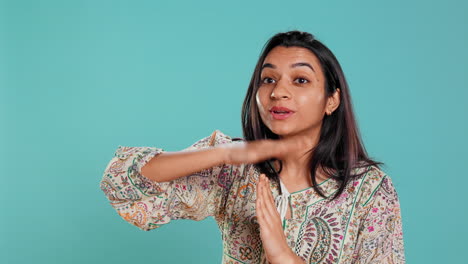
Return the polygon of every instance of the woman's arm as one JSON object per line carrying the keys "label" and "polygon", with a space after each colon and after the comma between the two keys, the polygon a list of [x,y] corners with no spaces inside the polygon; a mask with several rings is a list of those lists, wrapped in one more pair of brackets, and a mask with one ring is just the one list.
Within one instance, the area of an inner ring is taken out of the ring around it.
{"label": "woman's arm", "polygon": [[152,158],[146,165],[142,167],[141,172],[142,175],[151,180],[158,182],[164,182],[171,181],[184,176],[190,175],[196,172],[212,167],[223,164],[225,162],[226,148],[214,147],[212,148],[198,150],[171,152],[167,152],[161,153]]}
{"label": "woman's arm", "polygon": [[[166,153],[163,149],[155,147],[131,147],[119,146],[114,155],[107,165],[100,183],[100,187],[107,197],[112,206],[124,220],[146,231],[153,229],[177,219],[190,219],[199,221],[211,215],[217,218],[222,216],[226,199],[232,182],[231,176],[237,175],[240,168],[225,164],[213,166],[209,164],[216,164],[215,157],[212,153],[221,153],[222,150],[207,151],[225,144],[229,146],[232,142],[231,138],[219,131],[215,131],[212,135],[201,139],[187,148],[168,158],[187,157],[187,153],[198,154],[195,158],[196,162],[182,159],[182,163],[176,164],[172,169],[180,174],[185,173],[187,177],[180,177],[170,181],[158,182],[150,179],[142,175],[142,168],[153,159],[157,160]],[[198,156],[204,157],[207,163],[203,165]],[[199,169],[207,166],[207,169]],[[185,167],[185,171],[179,169]],[[192,169],[195,173],[189,173]],[[201,164],[196,164],[197,160]]]}
{"label": "woman's arm", "polygon": [[[255,163],[266,160],[273,157],[280,158],[300,149],[301,145],[301,141],[287,140],[259,140],[247,142],[238,142],[230,144],[214,146],[210,144],[211,148],[201,149],[195,149],[187,151],[169,152],[160,153],[151,159],[141,170],[142,175],[151,180],[158,182],[167,182],[205,169],[224,164],[231,164],[236,165],[244,163]],[[213,133],[212,137],[216,136]]]}

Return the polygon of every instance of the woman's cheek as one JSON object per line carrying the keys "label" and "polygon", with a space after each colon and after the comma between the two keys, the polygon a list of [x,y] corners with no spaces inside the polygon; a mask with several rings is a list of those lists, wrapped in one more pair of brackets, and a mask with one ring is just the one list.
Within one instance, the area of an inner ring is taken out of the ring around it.
{"label": "woman's cheek", "polygon": [[257,106],[262,114],[264,111],[264,106],[266,103],[264,97],[264,91],[258,90],[256,94],[256,100]]}

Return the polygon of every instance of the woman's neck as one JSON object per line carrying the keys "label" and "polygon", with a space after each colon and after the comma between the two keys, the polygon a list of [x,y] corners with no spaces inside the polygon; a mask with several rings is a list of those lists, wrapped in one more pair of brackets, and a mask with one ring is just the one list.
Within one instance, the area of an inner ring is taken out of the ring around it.
{"label": "woman's neck", "polygon": [[[309,165],[309,160],[306,156],[294,159],[290,158],[282,160],[282,169],[279,175],[281,179],[285,184],[288,183],[292,185],[302,186],[303,188],[312,187],[312,183],[310,170]],[[317,183],[320,183],[325,180],[329,178],[326,173],[322,169],[319,165],[316,171],[316,175]],[[275,169],[278,171],[280,167],[278,159],[275,163]]]}

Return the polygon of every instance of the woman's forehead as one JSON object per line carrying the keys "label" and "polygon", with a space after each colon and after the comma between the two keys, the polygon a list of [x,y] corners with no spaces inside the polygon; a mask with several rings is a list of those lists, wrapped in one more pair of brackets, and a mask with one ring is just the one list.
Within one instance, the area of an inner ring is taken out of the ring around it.
{"label": "woman's forehead", "polygon": [[274,64],[275,62],[279,64],[280,63],[294,62],[307,61],[315,63],[319,63],[317,57],[311,51],[306,48],[298,47],[291,47],[277,46],[270,51],[265,58],[264,63]]}
{"label": "woman's forehead", "polygon": [[310,64],[315,72],[320,68],[320,63],[318,59],[309,49],[300,47],[291,47],[277,46],[270,51],[266,57],[263,63],[262,68],[273,68],[273,69],[285,67],[293,67],[299,64],[303,63]]}

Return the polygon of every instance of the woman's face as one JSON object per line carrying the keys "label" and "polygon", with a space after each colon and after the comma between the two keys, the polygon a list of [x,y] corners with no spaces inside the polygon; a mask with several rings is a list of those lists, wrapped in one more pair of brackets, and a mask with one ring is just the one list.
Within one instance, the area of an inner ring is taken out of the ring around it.
{"label": "woman's face", "polygon": [[[274,133],[282,137],[300,134],[307,135],[318,135],[324,116],[327,111],[336,109],[327,105],[328,101],[325,95],[325,78],[319,60],[312,52],[305,48],[299,47],[289,47],[277,46],[269,52],[264,61],[261,73],[261,83],[256,94],[256,100],[262,120],[267,127]],[[276,107],[285,107],[293,112],[287,113],[280,113],[271,108]]]}

